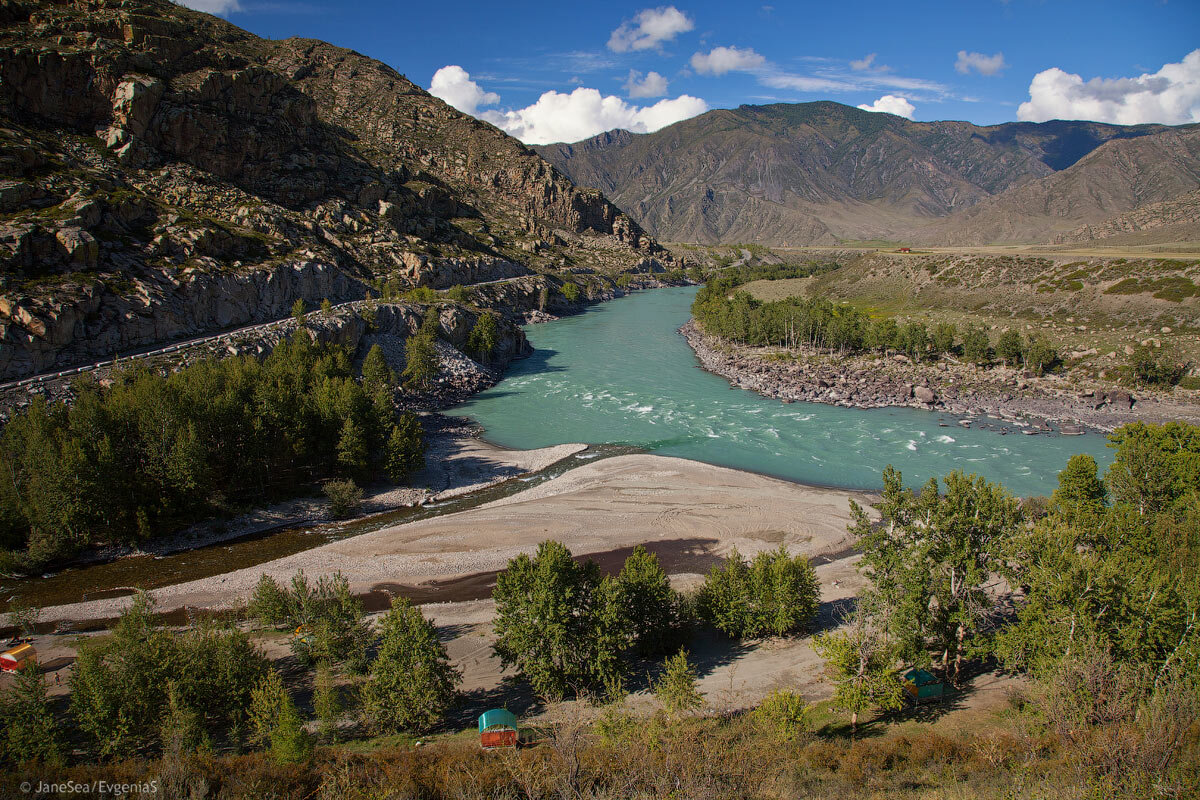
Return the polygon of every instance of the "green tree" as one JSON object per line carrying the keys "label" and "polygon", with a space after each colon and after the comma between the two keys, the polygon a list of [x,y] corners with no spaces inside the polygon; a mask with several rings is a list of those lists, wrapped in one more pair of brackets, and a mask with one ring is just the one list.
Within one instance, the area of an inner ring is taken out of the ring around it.
{"label": "green tree", "polygon": [[420,423],[413,413],[404,413],[392,428],[387,444],[385,464],[388,477],[397,484],[424,467],[426,446],[423,437],[423,431]]}
{"label": "green tree", "polygon": [[1058,352],[1045,337],[1038,335],[1029,335],[1024,354],[1024,360],[1027,368],[1033,371],[1036,375],[1041,376],[1052,369],[1059,359]]}
{"label": "green tree", "polygon": [[697,677],[695,671],[688,659],[687,650],[681,650],[664,660],[662,675],[654,682],[654,694],[666,711],[673,713],[686,713],[703,707],[705,700],[696,687]]}
{"label": "green tree", "polygon": [[1098,477],[1098,466],[1091,456],[1084,454],[1077,454],[1070,458],[1065,469],[1058,474],[1058,487],[1053,494],[1053,501],[1065,509],[1069,509],[1077,513],[1082,512],[1099,513],[1105,505],[1107,491],[1102,480]]}
{"label": "green tree", "polygon": [[343,709],[340,695],[330,663],[324,660],[319,663],[314,680],[313,707],[318,719],[321,736],[326,742],[334,742],[337,738],[337,727],[338,719]]}
{"label": "green tree", "polygon": [[561,287],[561,292],[563,296],[568,302],[573,303],[577,302],[580,297],[580,290],[578,285],[571,281],[565,281]]}
{"label": "green tree", "polygon": [[902,688],[896,673],[897,649],[888,642],[885,632],[870,625],[862,614],[856,614],[845,629],[837,632],[818,634],[813,641],[814,649],[826,662],[834,684],[834,705],[851,714],[851,731],[856,731],[859,715],[870,710],[898,710],[902,705]]}
{"label": "green tree", "polygon": [[0,710],[4,718],[4,728],[0,744],[0,761],[10,767],[30,763],[57,765],[62,759],[53,710],[47,696],[44,678],[39,667],[33,663],[28,663],[18,671],[12,684],[0,696]]}
{"label": "green tree", "polygon": [[289,598],[287,593],[272,576],[264,573],[260,577],[252,593],[248,608],[249,615],[257,620],[262,627],[278,629],[286,625],[290,620]]}
{"label": "green tree", "polygon": [[471,298],[470,291],[464,286],[460,284],[456,284],[447,291],[447,297],[452,300],[459,303],[465,304],[469,303]]}
{"label": "green tree", "polygon": [[369,443],[366,431],[351,417],[347,417],[341,429],[337,445],[337,461],[346,474],[361,478],[367,474],[369,465]]}
{"label": "green tree", "polygon": [[460,675],[450,664],[444,647],[438,639],[433,625],[405,598],[395,598],[390,610],[381,620],[378,653],[371,667],[370,678],[363,691],[366,712],[377,730],[391,732],[402,730],[424,732],[440,723],[453,700]]}
{"label": "green tree", "polygon": [[909,322],[900,328],[899,333],[898,346],[908,357],[915,361],[919,361],[924,358],[929,348],[929,338],[927,329],[924,323],[918,322]]}
{"label": "green tree", "polygon": [[406,387],[420,391],[428,390],[441,368],[440,358],[437,351],[434,337],[426,334],[423,327],[422,332],[408,338],[405,343],[405,353],[406,363],[402,375]]}
{"label": "green tree", "polygon": [[1127,360],[1137,382],[1147,386],[1169,387],[1176,385],[1186,375],[1189,364],[1180,362],[1165,353],[1161,354],[1148,345],[1137,345]]}
{"label": "green tree", "polygon": [[616,588],[619,594],[619,603],[629,621],[632,643],[641,655],[654,655],[669,652],[681,644],[685,633],[684,604],[678,592],[671,588],[669,580],[656,555],[650,553],[639,544],[626,560],[616,580]]}
{"label": "green tree", "polygon": [[362,369],[363,385],[368,395],[373,398],[382,395],[390,398],[390,393],[396,382],[396,375],[387,362],[380,345],[374,344],[370,349],[363,363]]}
{"label": "green tree", "polygon": [[291,315],[299,325],[303,326],[306,321],[306,305],[303,299],[297,299],[294,303],[291,309]]}
{"label": "green tree", "polygon": [[601,581],[598,567],[592,562],[578,563],[561,543],[549,541],[541,543],[533,559],[524,553],[511,560],[505,570],[498,575],[494,594],[496,605],[494,649],[506,667],[514,665],[540,696],[561,697],[570,689],[578,691],[602,686],[621,671],[620,656],[630,639],[628,625],[618,603],[615,581]]}
{"label": "green tree", "polygon": [[750,637],[765,635],[785,635],[805,627],[816,614],[819,597],[819,585],[811,565],[804,556],[791,557],[782,545],[778,550],[761,552],[748,564],[735,549],[722,564],[713,568],[707,577],[699,599],[701,611],[707,621],[719,630],[731,636]]}
{"label": "green tree", "polygon": [[999,565],[1000,545],[1015,533],[1022,519],[1018,501],[1001,487],[976,476],[953,472],[943,478],[945,493],[939,493],[937,479],[931,479],[918,494],[904,488],[900,474],[889,466],[883,473],[882,525],[873,525],[863,510],[852,501],[853,533],[864,553],[858,568],[870,579],[870,586],[861,598],[863,608],[882,623],[904,657],[919,663],[926,661],[928,649],[941,654],[942,668],[948,671],[951,658],[955,678],[975,632],[994,614],[996,601],[987,584]]}
{"label": "green tree", "polygon": [[932,349],[935,354],[943,354],[952,353],[954,349],[954,345],[957,332],[956,326],[952,323],[940,322],[935,327],[931,339],[931,345]]}
{"label": "green tree", "polygon": [[278,763],[293,763],[305,761],[313,754],[313,740],[305,729],[303,719],[290,695],[285,692],[280,701],[278,714],[269,738],[271,755]]}
{"label": "green tree", "polygon": [[963,333],[963,355],[966,360],[980,366],[984,366],[990,362],[990,342],[987,333],[982,326],[968,326]]}
{"label": "green tree", "polygon": [[477,319],[468,338],[467,346],[470,351],[476,354],[477,358],[484,363],[488,363],[497,345],[497,327],[496,320],[491,314],[481,313]]}
{"label": "green tree", "polygon": [[342,519],[350,517],[356,514],[360,506],[363,495],[362,489],[351,479],[327,481],[323,486],[324,492],[330,503],[330,515],[335,519]]}
{"label": "green tree", "polygon": [[1024,350],[1019,332],[1011,329],[1003,332],[996,343],[996,355],[1007,366],[1011,367],[1021,362]]}
{"label": "green tree", "polygon": [[331,302],[328,298],[324,298],[320,305],[320,309],[323,315],[327,316],[331,314],[333,310],[333,306]]}

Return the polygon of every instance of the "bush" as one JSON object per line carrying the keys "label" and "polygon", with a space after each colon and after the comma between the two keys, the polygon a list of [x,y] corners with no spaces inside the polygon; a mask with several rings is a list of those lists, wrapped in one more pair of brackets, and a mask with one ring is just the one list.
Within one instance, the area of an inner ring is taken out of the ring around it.
{"label": "bush", "polygon": [[793,742],[801,738],[806,730],[806,704],[802,695],[792,691],[780,689],[771,692],[752,713],[755,722],[764,733],[784,742]]}
{"label": "bush", "polygon": [[328,481],[324,484],[324,491],[330,502],[330,513],[336,519],[343,519],[354,515],[358,510],[363,496],[363,492],[352,479]]}
{"label": "bush", "polygon": [[280,587],[273,577],[264,573],[253,590],[248,607],[248,614],[257,620],[262,627],[279,629],[287,625],[291,618],[288,593]]}
{"label": "bush", "polygon": [[735,549],[723,565],[714,567],[707,577],[699,599],[702,615],[712,625],[728,635],[738,637],[752,637],[770,634],[783,635],[797,631],[809,623],[816,613],[819,596],[819,587],[814,570],[804,556],[791,557],[782,545],[777,551],[759,553],[749,565]]}
{"label": "bush", "polygon": [[440,299],[436,291],[429,287],[414,287],[406,292],[402,295],[403,299],[409,302],[421,304],[428,304],[436,302]]}
{"label": "bush", "polygon": [[573,303],[577,302],[580,297],[580,290],[578,285],[571,281],[567,281],[562,284],[561,289],[562,295],[568,302]]}
{"label": "bush", "polygon": [[466,304],[470,302],[471,296],[470,291],[464,286],[460,284],[456,284],[447,291],[447,297],[452,300],[459,303]]}

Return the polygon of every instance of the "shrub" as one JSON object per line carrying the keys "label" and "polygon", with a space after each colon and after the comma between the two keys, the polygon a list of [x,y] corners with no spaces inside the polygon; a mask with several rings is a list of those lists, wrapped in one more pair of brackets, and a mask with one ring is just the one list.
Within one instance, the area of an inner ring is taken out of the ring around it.
{"label": "shrub", "polygon": [[470,291],[464,286],[460,284],[456,284],[447,291],[447,297],[456,302],[465,304],[470,302],[471,296]]}
{"label": "shrub", "polygon": [[578,301],[580,297],[580,290],[578,285],[570,281],[565,281],[561,287],[561,291],[564,298],[569,302],[574,303]]}
{"label": "shrub", "polygon": [[440,299],[436,291],[429,287],[421,286],[423,287],[415,287],[407,291],[402,295],[403,299],[409,302],[421,304],[428,304],[436,302]]}
{"label": "shrub", "polygon": [[819,587],[814,570],[804,556],[791,557],[782,545],[777,551],[760,552],[749,565],[735,549],[721,566],[714,567],[707,577],[699,599],[702,615],[710,624],[730,636],[751,637],[769,634],[784,635],[798,630],[809,623],[816,613],[819,596]]}
{"label": "shrub", "polygon": [[324,491],[330,503],[330,513],[336,519],[342,519],[352,516],[358,511],[363,495],[362,491],[352,479],[328,481],[324,484]]}
{"label": "shrub", "polygon": [[806,729],[806,722],[805,718],[806,706],[803,696],[793,691],[780,689],[771,692],[753,712],[754,721],[762,731],[775,738],[787,742],[793,742],[802,737]]}

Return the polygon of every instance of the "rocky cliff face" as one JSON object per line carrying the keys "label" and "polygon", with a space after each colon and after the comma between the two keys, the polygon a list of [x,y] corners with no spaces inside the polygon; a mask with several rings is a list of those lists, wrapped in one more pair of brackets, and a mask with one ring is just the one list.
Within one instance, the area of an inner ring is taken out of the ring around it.
{"label": "rocky cliff face", "polygon": [[371,283],[384,279],[437,287],[494,280],[583,264],[598,271],[647,270],[672,260],[641,228],[595,190],[581,190],[522,144],[440,102],[385,65],[352,52],[313,40],[264,41],[221,20],[159,0],[77,0],[42,3],[0,1],[0,378],[11,378],[221,327],[251,323],[285,314],[294,300],[361,298]]}
{"label": "rocky cliff face", "polygon": [[[552,144],[535,149],[579,184],[598,187],[658,237],[671,241],[725,242],[748,241],[784,246],[836,243],[837,239],[911,239],[913,231],[949,215],[968,214],[993,197],[1005,195],[1069,167],[1112,139],[1138,140],[1172,130],[1161,125],[1121,126],[1084,122],[1012,123],[982,127],[963,122],[913,122],[894,115],[867,112],[833,102],[752,106],[713,111],[646,135],[616,130],[576,144]],[[1171,170],[1173,158],[1164,152],[1160,163]]]}

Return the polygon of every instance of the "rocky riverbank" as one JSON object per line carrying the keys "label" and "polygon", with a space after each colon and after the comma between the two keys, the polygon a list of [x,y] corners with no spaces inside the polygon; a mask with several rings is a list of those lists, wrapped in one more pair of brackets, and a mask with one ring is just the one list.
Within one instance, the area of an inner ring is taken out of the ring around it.
{"label": "rocky riverbank", "polygon": [[759,348],[738,346],[704,333],[693,319],[679,329],[705,370],[728,379],[733,385],[787,402],[815,402],[854,408],[906,407],[939,411],[968,420],[981,417],[1011,421],[1026,432],[1050,432],[1049,423],[1056,423],[1063,434],[1080,433],[1084,428],[1107,432],[1132,421],[1163,422],[1176,420],[1200,423],[1200,393],[1189,391],[1133,393],[1111,385],[1076,383],[1057,375],[1035,376],[1029,372],[1001,367],[985,369],[944,358],[936,363],[915,364],[905,357],[839,356],[805,350],[787,351],[769,347]]}

